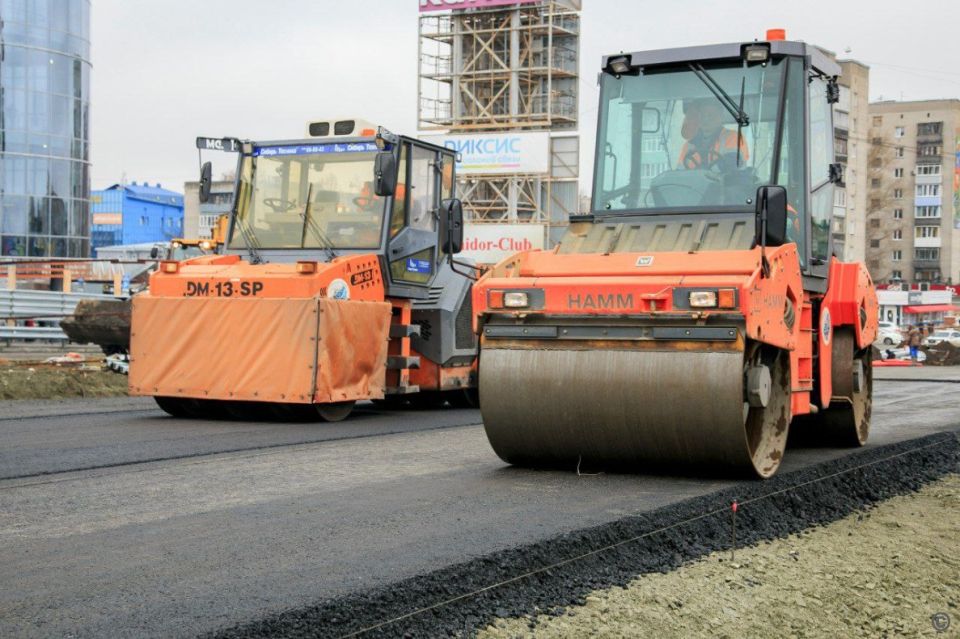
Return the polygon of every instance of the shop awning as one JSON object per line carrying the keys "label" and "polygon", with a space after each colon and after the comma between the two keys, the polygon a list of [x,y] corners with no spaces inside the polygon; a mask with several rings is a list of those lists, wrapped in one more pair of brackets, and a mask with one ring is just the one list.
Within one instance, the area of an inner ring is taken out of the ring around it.
{"label": "shop awning", "polygon": [[932,305],[921,305],[907,306],[903,309],[905,313],[916,314],[946,312],[954,312],[960,310],[960,307],[947,304],[942,304],[938,305],[934,304]]}

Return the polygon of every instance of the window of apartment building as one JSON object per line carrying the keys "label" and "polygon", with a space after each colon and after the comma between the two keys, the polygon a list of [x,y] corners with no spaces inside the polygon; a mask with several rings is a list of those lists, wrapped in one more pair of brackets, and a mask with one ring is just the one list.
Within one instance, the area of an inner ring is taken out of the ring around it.
{"label": "window of apartment building", "polygon": [[892,270],[891,275],[891,279],[896,280],[901,280],[902,278],[902,271],[898,270]]}
{"label": "window of apartment building", "polygon": [[897,147],[895,151],[895,157],[898,158],[903,158],[904,156],[904,147],[900,146],[902,147]]}
{"label": "window of apartment building", "polygon": [[873,126],[881,126],[882,124],[882,116],[873,116],[872,123],[873,121]]}
{"label": "window of apartment building", "polygon": [[845,188],[839,188],[835,190],[835,206],[842,207],[846,206],[847,197],[847,193]]}
{"label": "window of apartment building", "polygon": [[142,226],[146,226],[149,222],[149,220],[147,216],[141,216],[140,219],[140,225]]}
{"label": "window of apartment building", "polygon": [[870,224],[871,228],[879,228],[880,226],[880,221],[878,218],[874,218],[870,220]]}
{"label": "window of apartment building", "polygon": [[896,250],[892,252],[892,261],[898,262],[901,261],[902,257],[902,251],[898,250]]}
{"label": "window of apartment building", "polygon": [[871,240],[870,243],[871,248],[879,248],[880,246],[880,240]]}
{"label": "window of apartment building", "polygon": [[937,205],[935,206],[932,205],[928,206],[919,206],[915,207],[915,217],[920,218],[937,218],[941,217],[941,206]]}
{"label": "window of apartment building", "polygon": [[940,256],[940,248],[916,248],[914,251],[914,256],[916,260],[939,260]]}
{"label": "window of apartment building", "polygon": [[875,146],[881,146],[883,141],[881,137],[873,137],[871,141],[871,143]]}
{"label": "window of apartment building", "polygon": [[942,122],[927,122],[918,124],[918,135],[936,135],[942,133]]}
{"label": "window of apartment building", "polygon": [[940,195],[940,184],[918,184],[916,187],[916,197],[934,197]]}
{"label": "window of apartment building", "polygon": [[901,199],[903,195],[903,193],[902,189],[898,188],[893,190],[893,195],[894,199]]}
{"label": "window of apartment building", "polygon": [[876,188],[880,187],[882,181],[878,178],[873,178],[871,181],[871,186],[872,188]]}
{"label": "window of apartment building", "polygon": [[841,138],[835,138],[835,152],[837,155],[846,156],[848,153],[848,140]]}
{"label": "window of apartment building", "polygon": [[898,229],[897,229],[893,231],[893,239],[896,240],[902,240],[902,230]]}
{"label": "window of apartment building", "polygon": [[843,218],[835,217],[833,221],[833,232],[837,234],[841,234],[842,235],[845,231],[845,222]]}
{"label": "window of apartment building", "polygon": [[941,155],[941,146],[936,144],[923,144],[918,146],[918,155],[926,157],[938,156]]}
{"label": "window of apartment building", "polygon": [[933,165],[920,165],[916,167],[916,175],[921,176],[937,176],[941,174],[941,165],[937,164]]}
{"label": "window of apartment building", "polygon": [[894,171],[894,177],[897,178],[902,178],[903,176],[903,168],[895,168]]}
{"label": "window of apartment building", "polygon": [[881,203],[879,199],[871,199],[870,202],[870,210],[876,210],[880,208],[881,207]]}
{"label": "window of apartment building", "polygon": [[905,131],[905,127],[901,126],[897,126],[895,129],[895,136],[896,138],[900,138],[904,137]]}
{"label": "window of apartment building", "polygon": [[940,226],[919,226],[915,228],[915,238],[935,238],[939,237]]}
{"label": "window of apartment building", "polygon": [[897,208],[893,210],[893,215],[894,219],[902,219],[903,217],[903,209],[901,208]]}

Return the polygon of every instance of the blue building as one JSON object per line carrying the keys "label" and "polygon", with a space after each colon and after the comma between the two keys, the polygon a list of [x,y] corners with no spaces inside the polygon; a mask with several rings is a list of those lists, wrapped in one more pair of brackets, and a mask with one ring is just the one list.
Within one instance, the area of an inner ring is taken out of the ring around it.
{"label": "blue building", "polygon": [[0,154],[0,253],[4,256],[60,256],[81,257],[89,254],[89,200],[90,0],[0,0]]}
{"label": "blue building", "polygon": [[116,184],[103,190],[93,191],[91,195],[92,229],[91,244],[94,249],[101,247],[152,242],[165,242],[183,235],[184,203],[183,195],[163,188],[158,184],[154,186],[134,182],[129,184]]}

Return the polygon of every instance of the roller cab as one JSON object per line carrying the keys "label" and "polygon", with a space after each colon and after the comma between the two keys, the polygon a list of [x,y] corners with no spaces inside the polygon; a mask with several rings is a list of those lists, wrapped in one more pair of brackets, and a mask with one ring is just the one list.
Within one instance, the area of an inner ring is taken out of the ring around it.
{"label": "roller cab", "polygon": [[[449,266],[440,247],[439,209],[460,205],[454,198],[454,158],[451,150],[346,121],[310,123],[311,139],[267,142],[232,141],[239,156],[234,208],[230,216],[225,247],[218,254],[161,262],[146,291],[133,299],[130,383],[131,394],[154,396],[163,409],[177,416],[314,417],[335,421],[346,417],[356,401],[468,400],[475,385],[476,339],[468,323],[456,319],[469,314],[471,279]],[[209,164],[202,169],[201,197],[210,172]]]}
{"label": "roller cab", "polygon": [[838,66],[817,48],[798,42],[766,41],[620,54],[603,59],[592,211],[574,218],[555,250],[520,253],[500,263],[474,286],[475,329],[480,337],[480,398],[485,428],[493,449],[507,462],[525,465],[692,469],[696,472],[734,472],[769,478],[780,466],[792,422],[820,439],[858,445],[867,439],[871,389],[869,348],[876,330],[876,295],[864,265],[841,262],[833,255],[830,232],[834,183],[842,177],[833,160],[832,104],[836,99]]}

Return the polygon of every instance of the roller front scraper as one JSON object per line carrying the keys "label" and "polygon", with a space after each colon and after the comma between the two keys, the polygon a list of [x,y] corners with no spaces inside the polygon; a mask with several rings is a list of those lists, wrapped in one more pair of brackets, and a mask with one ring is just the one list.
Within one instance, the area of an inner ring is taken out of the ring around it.
{"label": "roller front scraper", "polygon": [[842,167],[834,163],[832,111],[839,94],[837,64],[814,46],[784,40],[782,32],[771,31],[765,41],[619,54],[603,59],[597,148],[591,213],[573,217],[557,249],[520,253],[500,263],[473,287],[474,325],[480,337],[479,386],[482,417],[492,449],[508,463],[533,466],[676,467],[771,476],[781,464],[790,427],[807,429],[813,438],[857,446],[867,441],[872,391],[870,347],[876,333],[877,299],[865,266],[841,261],[831,233],[834,186],[842,177]]}

